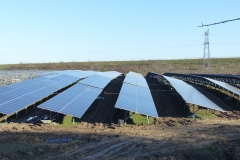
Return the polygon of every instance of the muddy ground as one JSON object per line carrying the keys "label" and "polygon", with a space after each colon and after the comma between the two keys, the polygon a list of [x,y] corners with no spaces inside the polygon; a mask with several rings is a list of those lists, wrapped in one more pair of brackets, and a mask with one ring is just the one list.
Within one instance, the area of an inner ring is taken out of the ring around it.
{"label": "muddy ground", "polygon": [[146,159],[240,159],[240,120],[217,119],[213,120],[196,120],[181,118],[160,118],[158,121],[162,123],[147,125],[128,125],[120,127],[116,125],[104,125],[101,123],[82,123],[72,127],[65,127],[57,125],[14,123],[10,123],[0,127],[0,159],[135,159],[139,160]]}

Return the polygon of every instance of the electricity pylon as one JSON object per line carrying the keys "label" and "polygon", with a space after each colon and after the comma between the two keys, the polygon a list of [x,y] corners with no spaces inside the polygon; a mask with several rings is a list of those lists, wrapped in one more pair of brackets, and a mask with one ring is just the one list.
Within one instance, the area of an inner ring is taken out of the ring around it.
{"label": "electricity pylon", "polygon": [[203,60],[203,70],[205,69],[209,70],[211,67],[210,51],[209,44],[209,37],[208,39],[209,32],[209,28],[205,33],[204,49]]}

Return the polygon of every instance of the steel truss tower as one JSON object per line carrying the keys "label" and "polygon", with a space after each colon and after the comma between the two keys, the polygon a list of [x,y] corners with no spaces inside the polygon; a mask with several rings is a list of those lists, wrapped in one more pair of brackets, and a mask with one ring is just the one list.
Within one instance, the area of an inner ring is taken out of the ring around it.
{"label": "steel truss tower", "polygon": [[209,37],[208,39],[209,32],[209,28],[205,33],[205,38],[204,47],[203,62],[203,69],[205,69],[209,70],[211,67],[210,51],[209,44]]}

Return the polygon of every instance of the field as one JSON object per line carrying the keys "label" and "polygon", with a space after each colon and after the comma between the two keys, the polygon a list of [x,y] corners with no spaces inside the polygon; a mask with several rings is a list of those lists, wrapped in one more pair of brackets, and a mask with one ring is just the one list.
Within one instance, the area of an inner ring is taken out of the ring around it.
{"label": "field", "polygon": [[[159,83],[152,79],[147,79],[157,110],[161,114],[159,118],[150,118],[150,124],[147,124],[147,120],[145,116],[139,114],[127,113],[128,119],[126,125],[118,126],[118,119],[124,119],[125,112],[114,107],[123,82],[123,78],[117,82],[111,82],[103,91],[100,96],[104,99],[99,99],[94,102],[81,119],[75,119],[75,124],[72,123],[73,117],[62,115],[54,120],[53,124],[31,123],[26,121],[30,116],[50,114],[49,112],[41,109],[29,107],[27,116],[24,111],[19,113],[19,119],[15,119],[15,115],[9,118],[10,123],[6,124],[0,122],[0,159],[90,159],[134,159],[138,160],[153,159],[171,160],[180,159],[240,159],[240,109],[236,106],[237,102],[236,98],[225,99],[227,93],[220,93],[216,94],[216,89],[203,86],[195,86],[217,96],[217,98],[223,100],[232,110],[224,113],[211,111],[201,108],[195,107],[198,111],[195,119],[187,117],[193,113],[193,106],[188,104],[183,106],[180,102],[182,100],[169,88],[165,85]],[[219,73],[240,74],[240,58],[229,59],[212,59],[212,69],[202,71],[201,59],[187,60],[172,60],[164,61],[158,60],[118,62],[84,62],[32,64],[0,65],[1,70],[20,70],[29,69],[50,70],[79,69],[82,70],[95,70],[104,71],[115,70],[124,73],[131,71],[142,73],[145,76],[148,71],[160,73],[168,72],[189,73]]]}
{"label": "field", "polygon": [[124,73],[128,73],[129,71],[133,71],[141,73],[145,76],[149,71],[159,73],[169,72],[186,73],[211,73],[222,74],[226,73],[231,74],[239,74],[240,66],[240,58],[212,58],[211,61],[211,70],[202,70],[202,59],[194,59],[172,60],[151,60],[129,61],[121,61],[99,62],[72,62],[66,63],[62,62],[56,63],[28,64],[23,63],[10,65],[0,65],[0,70],[27,70],[31,69],[46,70],[85,70],[106,71],[113,70],[118,71]]}

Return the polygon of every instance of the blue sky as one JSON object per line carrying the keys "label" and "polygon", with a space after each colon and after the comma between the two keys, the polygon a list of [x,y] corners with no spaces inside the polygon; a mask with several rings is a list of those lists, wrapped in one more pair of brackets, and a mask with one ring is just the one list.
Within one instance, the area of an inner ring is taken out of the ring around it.
{"label": "blue sky", "polygon": [[224,20],[240,18],[240,0],[227,1],[223,0],[213,1],[194,1],[184,0],[180,1],[174,0],[170,1],[156,0],[149,1],[143,0],[50,0],[0,0],[0,64],[19,63],[67,62],[98,61],[133,60],[168,59],[201,58],[203,53],[204,32],[209,29],[209,36],[211,57],[240,57],[240,21],[236,21],[208,27],[199,28],[198,25],[218,22]]}

